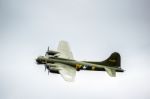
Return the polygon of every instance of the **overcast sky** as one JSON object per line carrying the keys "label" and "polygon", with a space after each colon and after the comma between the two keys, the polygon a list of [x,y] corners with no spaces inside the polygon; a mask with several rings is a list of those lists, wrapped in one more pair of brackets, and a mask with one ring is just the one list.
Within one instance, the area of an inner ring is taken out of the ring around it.
{"label": "overcast sky", "polygon": [[[149,0],[0,0],[0,99],[114,99],[150,99],[150,39],[150,4]],[[83,71],[77,72],[75,82],[65,82],[60,75],[54,74],[49,74],[44,71],[44,66],[35,64],[35,58],[40,55],[44,55],[49,45],[51,49],[56,50],[59,40],[64,40],[68,41],[76,60],[88,60],[101,61],[107,58],[111,53],[116,51],[121,54],[122,62],[122,68],[126,70],[124,73],[117,73],[117,77],[113,78],[109,77],[107,73],[99,71],[94,72],[90,71]]]}

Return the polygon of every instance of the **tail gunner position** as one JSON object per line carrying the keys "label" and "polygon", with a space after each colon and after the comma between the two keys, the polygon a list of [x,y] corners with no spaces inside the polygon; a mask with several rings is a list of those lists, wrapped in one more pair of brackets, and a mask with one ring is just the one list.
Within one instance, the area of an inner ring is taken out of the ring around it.
{"label": "tail gunner position", "polygon": [[109,58],[105,60],[100,62],[88,61],[80,61],[74,60],[73,56],[68,43],[65,41],[60,41],[58,47],[57,51],[49,50],[49,46],[47,51],[45,55],[46,56],[39,56],[36,60],[37,64],[44,64],[45,68],[45,71],[47,68],[48,72],[61,74],[61,76],[65,79],[63,80],[70,81],[74,81],[75,75],[76,75],[76,71],[83,70],[101,71],[106,71],[111,77],[115,77],[116,76],[116,72],[124,72],[124,70],[120,67],[121,65],[120,60],[121,62],[121,58],[119,54],[120,53],[115,52],[111,54]]}

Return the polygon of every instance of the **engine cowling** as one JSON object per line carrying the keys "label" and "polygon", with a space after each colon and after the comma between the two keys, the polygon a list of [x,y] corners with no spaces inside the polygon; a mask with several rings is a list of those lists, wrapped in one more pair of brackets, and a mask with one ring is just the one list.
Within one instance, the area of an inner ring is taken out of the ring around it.
{"label": "engine cowling", "polygon": [[47,66],[48,66],[48,70],[52,73],[59,73],[58,70],[59,70],[57,66],[58,65],[48,63]]}
{"label": "engine cowling", "polygon": [[59,52],[51,50],[50,50],[45,53],[48,55],[55,55],[59,53]]}

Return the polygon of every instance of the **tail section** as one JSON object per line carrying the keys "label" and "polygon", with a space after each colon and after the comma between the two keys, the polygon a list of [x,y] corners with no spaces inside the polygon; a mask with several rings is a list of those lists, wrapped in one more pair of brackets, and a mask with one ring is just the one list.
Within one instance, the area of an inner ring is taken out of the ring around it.
{"label": "tail section", "polygon": [[105,70],[111,77],[115,77],[116,76],[116,72],[124,72],[123,68],[122,70],[121,67],[121,57],[119,53],[115,52],[111,54],[106,60],[99,62],[85,61],[86,62],[96,64],[106,66],[104,68],[100,69],[98,69],[102,71]]}
{"label": "tail section", "polygon": [[114,77],[116,76],[116,70],[115,69],[105,68],[105,70],[108,74],[109,76]]}
{"label": "tail section", "polygon": [[99,64],[108,66],[113,67],[120,67],[121,65],[121,58],[119,53],[115,52],[111,54],[110,57],[105,60],[101,62],[99,62]]}
{"label": "tail section", "polygon": [[[99,63],[108,66],[108,67],[105,67],[105,71],[109,74],[109,76],[114,77],[116,76],[116,71],[118,71],[118,72],[123,72],[123,70],[120,67],[121,66],[121,57],[119,53],[115,52],[110,55],[110,57],[103,61]],[[118,69],[115,70],[114,68],[111,68],[111,67],[115,67],[118,68]],[[109,68],[110,67],[110,68]],[[119,68],[118,67],[119,67]]]}
{"label": "tail section", "polygon": [[85,61],[86,62],[92,63],[96,64],[103,65],[110,67],[120,67],[121,65],[121,58],[119,53],[115,52],[111,54],[106,60],[99,62]]}

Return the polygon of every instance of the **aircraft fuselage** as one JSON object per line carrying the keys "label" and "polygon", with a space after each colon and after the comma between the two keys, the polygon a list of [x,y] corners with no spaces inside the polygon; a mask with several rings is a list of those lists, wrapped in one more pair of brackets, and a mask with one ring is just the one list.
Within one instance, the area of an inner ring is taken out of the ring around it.
{"label": "aircraft fuselage", "polygon": [[[105,71],[104,66],[105,68],[105,66],[97,64],[90,63],[82,61],[78,61],[74,60],[61,58],[55,57],[49,57],[41,56],[36,59],[37,63],[43,64],[50,63],[48,64],[53,65],[53,63],[60,63],[64,64],[69,65],[76,68],[77,71],[82,70],[93,70],[96,71],[94,70],[99,71]],[[112,68],[114,69],[118,72],[122,72],[124,71],[120,68],[114,67]],[[108,67],[111,68],[113,67]]]}

